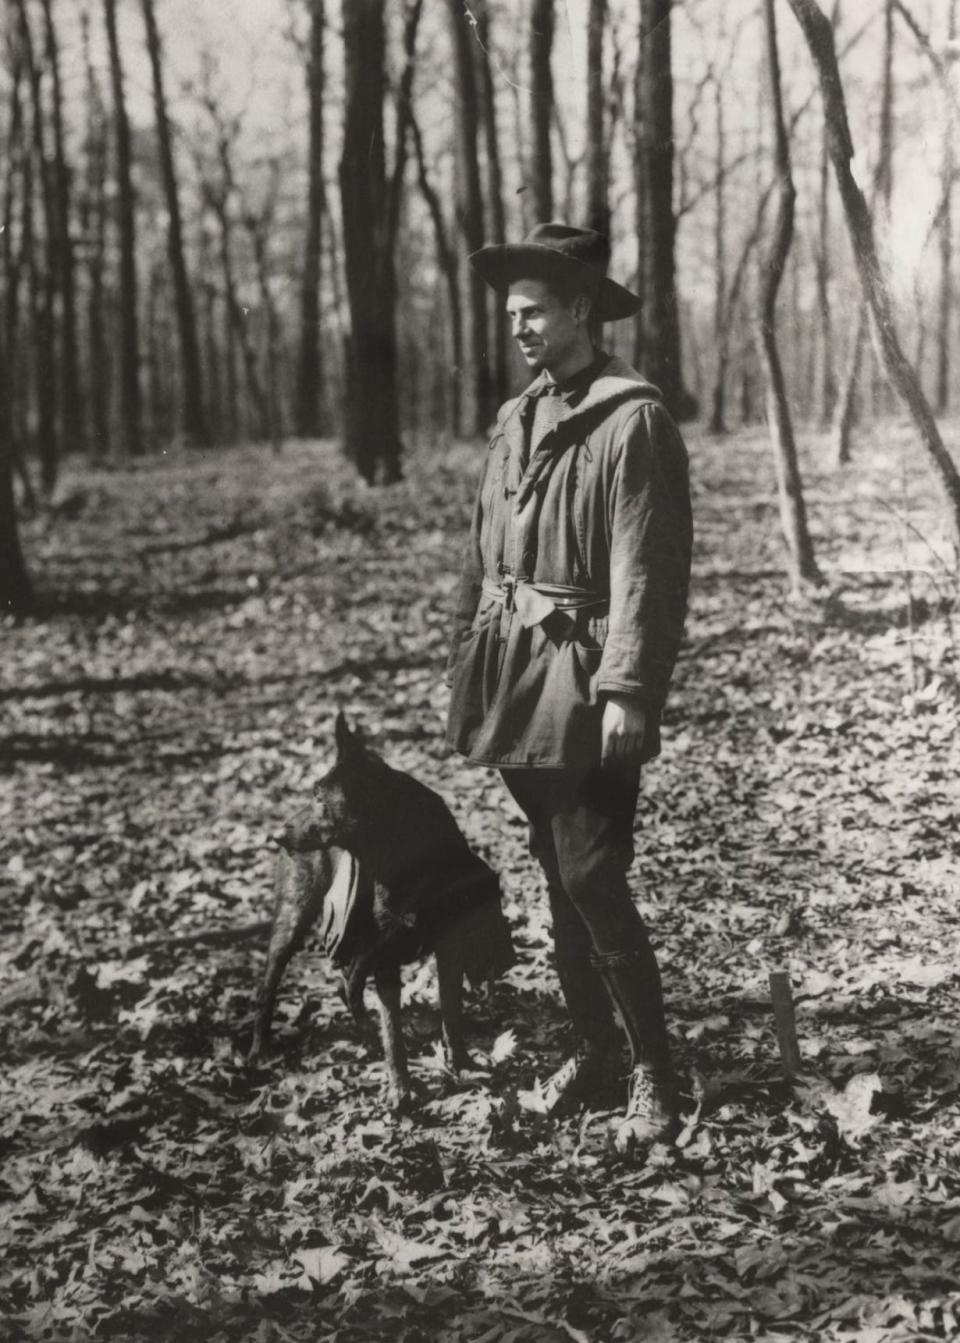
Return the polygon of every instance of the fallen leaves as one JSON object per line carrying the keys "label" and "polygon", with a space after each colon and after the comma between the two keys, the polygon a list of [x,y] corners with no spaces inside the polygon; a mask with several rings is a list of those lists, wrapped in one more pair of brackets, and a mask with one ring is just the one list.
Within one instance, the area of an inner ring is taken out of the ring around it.
{"label": "fallen leaves", "polygon": [[[543,888],[520,815],[496,778],[445,756],[440,741],[446,612],[478,457],[468,449],[413,458],[410,484],[360,496],[330,448],[291,447],[267,469],[255,451],[144,475],[102,474],[98,511],[59,523],[44,562],[50,585],[88,595],[53,619],[9,632],[0,757],[17,766],[16,788],[0,792],[0,979],[7,1064],[0,1074],[0,1313],[16,1337],[241,1340],[437,1338],[442,1343],[727,1337],[950,1338],[960,1333],[960,1025],[956,1005],[956,658],[941,620],[915,626],[911,689],[899,582],[867,572],[888,541],[880,511],[850,531],[848,484],[831,477],[810,498],[828,565],[849,567],[844,612],[791,610],[782,597],[774,532],[735,505],[738,478],[754,492],[767,464],[763,439],[737,436],[720,455],[693,443],[701,537],[688,642],[667,716],[664,754],[645,781],[636,830],[638,903],[658,945],[684,1102],[682,1133],[636,1165],[612,1149],[610,1114],[548,1120],[539,1084],[568,1052]],[[506,983],[468,1000],[476,1068],[454,1078],[442,1063],[432,965],[410,969],[403,1004],[421,1101],[415,1116],[393,1122],[381,1109],[382,1066],[342,1011],[333,977],[310,946],[291,963],[277,1012],[277,1053],[254,1069],[244,1059],[262,941],[178,944],[169,939],[252,924],[270,913],[271,833],[326,762],[335,704],[362,720],[386,756],[443,792],[477,849],[500,870],[522,957]],[[791,975],[805,1079],[795,1090],[781,1080],[767,979],[775,965]],[[882,496],[891,481],[881,441],[858,477]],[[129,546],[150,548],[150,565],[123,566]]]}

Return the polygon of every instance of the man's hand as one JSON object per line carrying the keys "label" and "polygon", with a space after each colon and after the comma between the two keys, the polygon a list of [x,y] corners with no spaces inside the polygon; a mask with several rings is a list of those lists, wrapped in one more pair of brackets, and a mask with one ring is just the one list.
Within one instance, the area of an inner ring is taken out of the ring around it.
{"label": "man's hand", "polygon": [[607,695],[602,721],[601,760],[630,760],[639,757],[643,746],[646,728],[646,711],[640,702],[632,696],[612,693]]}

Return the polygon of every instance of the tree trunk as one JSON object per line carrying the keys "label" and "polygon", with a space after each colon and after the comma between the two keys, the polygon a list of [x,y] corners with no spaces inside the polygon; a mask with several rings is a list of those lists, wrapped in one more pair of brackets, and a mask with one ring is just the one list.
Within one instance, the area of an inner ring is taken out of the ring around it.
{"label": "tree trunk", "polygon": [[[833,321],[830,289],[831,273],[830,255],[829,160],[826,129],[824,128],[821,147],[818,217],[818,240],[815,263],[816,271],[816,291],[820,319],[818,385],[818,419],[821,429],[826,430],[832,424],[837,395]],[[836,22],[837,5],[833,15]]]}
{"label": "tree trunk", "polygon": [[862,365],[867,332],[867,307],[862,295],[858,299],[855,318],[842,386],[835,405],[831,436],[832,442],[831,454],[839,467],[848,464],[851,459],[852,432],[857,421]]}
{"label": "tree trunk", "polygon": [[205,370],[204,380],[207,396],[206,409],[207,421],[210,426],[214,443],[224,441],[224,420],[220,350],[217,338],[216,313],[216,286],[208,281],[202,281],[200,290]]}
{"label": "tree trunk", "polygon": [[383,114],[384,85],[384,0],[353,0],[343,11],[345,90],[343,145],[339,173],[344,231],[344,261],[351,320],[347,354],[344,439],[345,451],[365,480],[373,484],[380,467],[386,481],[399,480],[401,452],[397,407],[396,284],[393,249],[386,239],[387,195]]}
{"label": "tree trunk", "polygon": [[605,124],[605,89],[603,60],[607,5],[607,0],[590,0],[588,14],[587,60],[587,196],[586,214],[587,226],[607,236],[610,231],[610,213],[608,197],[608,176],[609,168]]}
{"label": "tree trunk", "polygon": [[[884,37],[882,65],[880,131],[877,163],[873,178],[870,209],[872,230],[878,202],[883,204],[885,222],[889,223],[889,212],[892,193],[893,61],[894,34],[893,21],[893,0],[884,0]],[[838,465],[848,464],[851,459],[852,432],[857,418],[857,403],[868,330],[867,301],[865,294],[861,293],[855,318],[845,378],[835,410],[833,428],[833,454]],[[825,106],[825,134],[829,148],[832,132]],[[833,48],[833,30],[831,26],[831,48]]]}
{"label": "tree trunk", "polygon": [[310,51],[307,69],[309,112],[307,216],[300,300],[300,328],[295,411],[295,429],[300,437],[319,437],[325,428],[322,407],[323,376],[320,337],[320,306],[322,271],[322,232],[325,209],[324,170],[325,124],[324,114],[325,86],[324,54],[326,21],[324,0],[311,0]]}
{"label": "tree trunk", "polygon": [[66,451],[81,449],[85,441],[85,415],[78,370],[75,267],[70,222],[70,186],[71,174],[66,157],[59,47],[53,16],[53,0],[42,0],[44,18],[46,57],[51,76],[52,92],[51,100],[54,159],[54,196],[56,220],[56,271],[60,295],[59,396],[62,447]]}
{"label": "tree trunk", "polygon": [[[830,197],[830,166],[827,129],[824,121],[820,144],[818,214],[817,229],[818,240],[815,263],[816,289],[820,319],[818,382],[818,421],[820,429],[827,432],[833,422],[837,398],[837,381],[833,315],[830,288],[831,276]],[[835,33],[840,22],[842,0],[834,0],[831,16],[831,24]]]}
{"label": "tree trunk", "polygon": [[59,444],[56,415],[58,386],[56,377],[55,314],[58,269],[56,208],[49,169],[41,69],[37,59],[25,0],[16,0],[22,51],[31,92],[32,130],[32,161],[39,181],[44,231],[44,263],[41,271],[34,225],[32,168],[29,185],[25,183],[25,209],[30,213],[24,217],[25,257],[29,261],[30,299],[35,354],[34,401],[36,416],[36,436],[43,493],[51,496],[59,473]]}
{"label": "tree trunk", "polygon": [[[643,313],[646,306],[645,277],[643,261],[648,249],[649,240],[648,236],[649,216],[646,203],[647,187],[645,179],[645,161],[641,149],[645,120],[645,108],[643,88],[645,73],[643,60],[638,56],[634,69],[633,86],[633,121],[630,139],[632,178],[634,196],[634,227],[637,243],[637,262],[634,288],[641,302],[633,325],[633,361],[636,368],[641,369],[646,365],[646,337]],[[642,18],[639,29],[641,40],[644,33]]]}
{"label": "tree trunk", "polygon": [[0,334],[0,613],[20,615],[26,613],[32,605],[33,594],[20,543],[13,484],[13,422],[10,386],[7,369],[5,340]]}
{"label": "tree trunk", "polygon": [[[22,425],[23,396],[13,396],[12,388],[20,382],[18,364],[14,361],[13,352],[17,349],[20,324],[20,276],[26,268],[24,241],[27,233],[22,230],[19,249],[14,248],[14,216],[18,180],[22,197],[21,205],[25,208],[30,179],[30,149],[25,140],[22,89],[23,63],[19,49],[15,49],[10,82],[10,116],[6,139],[7,157],[2,221],[0,221],[5,304],[4,317],[0,338],[8,352],[6,374],[9,392],[8,452],[13,472],[21,481],[25,506],[31,510],[36,507],[36,498],[21,447],[23,438]],[[24,208],[21,220],[29,218],[31,213]]]}
{"label": "tree trunk", "polygon": [[155,258],[147,269],[143,296],[144,342],[142,380],[144,396],[144,441],[148,446],[164,441],[167,402],[164,385],[162,322],[162,294],[164,275],[164,268]]}
{"label": "tree trunk", "polygon": [[830,149],[860,280],[871,310],[889,378],[906,405],[918,429],[922,441],[949,501],[954,532],[960,538],[960,474],[945,446],[914,371],[904,355],[894,319],[891,301],[879,260],[871,213],[850,168],[854,151],[847,118],[844,94],[835,53],[832,29],[815,0],[789,0],[815,63],[822,90],[830,135]]}
{"label": "tree trunk", "polygon": [[[952,110],[948,104],[944,109],[944,125],[941,172],[943,197],[939,226],[939,250],[940,272],[936,348],[936,410],[941,416],[950,408],[951,332],[953,305],[953,191],[956,172],[956,158],[953,148],[953,136],[956,132],[956,124],[951,114]],[[948,0],[948,41],[953,42],[956,37],[956,0]]]}
{"label": "tree trunk", "polygon": [[104,279],[108,206],[106,184],[108,163],[107,118],[90,53],[88,16],[85,11],[81,18],[83,54],[86,77],[86,102],[85,185],[80,205],[82,234],[85,240],[87,257],[87,293],[86,328],[88,349],[86,366],[90,413],[90,444],[93,457],[100,460],[108,454],[110,445],[110,352],[105,329],[105,290]]}
{"label": "tree trunk", "polygon": [[[468,255],[484,245],[484,214],[478,155],[479,112],[473,51],[474,36],[460,0],[447,0],[456,71],[456,213],[459,232]],[[466,357],[470,372],[464,404],[465,418],[463,429],[469,435],[484,436],[492,416],[492,382],[488,343],[487,304],[488,287],[478,272],[471,265],[465,275],[465,290],[467,325]]]}
{"label": "tree trunk", "polygon": [[[275,451],[279,451],[282,446],[284,416],[280,399],[280,323],[270,284],[270,266],[268,250],[268,241],[273,225],[273,212],[269,207],[260,218],[247,216],[246,225],[254,257],[261,305],[266,321],[267,359],[267,390],[265,395],[270,440]],[[271,195],[271,202],[277,198],[275,190]]]}
{"label": "tree trunk", "polygon": [[204,366],[205,416],[214,443],[229,441],[225,433],[227,411],[224,385],[225,377],[220,339],[218,335],[217,288],[213,278],[215,264],[211,256],[209,236],[201,216],[196,233],[197,274],[200,278],[199,298],[200,330]]}
{"label": "tree trunk", "polygon": [[[267,398],[260,379],[256,353],[252,342],[244,308],[239,299],[233,256],[233,228],[229,200],[233,181],[228,148],[225,140],[221,139],[219,150],[224,179],[219,188],[207,186],[206,199],[218,222],[220,237],[220,261],[224,284],[225,313],[230,343],[236,342],[239,347],[246,377],[248,394],[256,416],[256,436],[262,441],[270,441],[272,437],[271,418]],[[228,376],[231,382],[229,394],[235,397],[237,392],[235,367],[230,367]],[[233,366],[233,350],[229,351],[230,365]]]}
{"label": "tree trunk", "polygon": [[[506,242],[506,226],[503,193],[503,178],[495,90],[489,53],[490,36],[489,0],[479,0],[475,7],[478,41],[475,53],[479,72],[487,174],[487,202],[489,225],[489,241],[493,243]],[[509,337],[505,311],[500,301],[494,303],[492,327],[493,331],[493,399],[498,406],[507,398],[509,384],[508,363]]]}
{"label": "tree trunk", "polygon": [[532,141],[530,169],[528,175],[533,201],[534,222],[549,222],[553,216],[553,178],[551,140],[551,127],[553,119],[554,95],[551,62],[555,20],[553,0],[532,0],[530,36],[530,68]]}
{"label": "tree trunk", "polygon": [[161,42],[155,17],[154,0],[141,0],[152,76],[152,87],[161,173],[168,218],[168,253],[173,283],[183,395],[183,430],[188,442],[202,446],[210,441],[206,421],[201,366],[193,297],[185,260],[181,210],[164,86]]}
{"label": "tree trunk", "polygon": [[[237,361],[237,335],[234,317],[234,306],[224,284],[224,289],[221,295],[221,310],[219,316],[221,326],[225,375],[226,411],[223,421],[224,442],[245,441],[248,435],[248,418],[240,402],[240,388]],[[221,229],[219,250],[221,271],[225,271],[223,238]],[[231,265],[228,254],[227,265]]]}
{"label": "tree trunk", "polygon": [[726,251],[726,148],[724,94],[724,80],[715,77],[713,82],[716,136],[714,210],[714,341],[717,354],[709,431],[720,435],[726,432],[726,383],[729,343],[724,347],[724,334],[733,315],[727,302]]}
{"label": "tree trunk", "polygon": [[461,371],[463,363],[462,314],[458,256],[455,249],[450,243],[439,197],[430,182],[426,167],[422,138],[418,124],[411,111],[410,126],[413,137],[418,171],[418,184],[431,217],[435,235],[438,262],[447,286],[452,360],[447,367],[449,400],[447,422],[455,427],[461,423]]}
{"label": "tree trunk", "polygon": [[[895,112],[894,105],[895,33],[894,14],[895,0],[885,0],[884,23],[883,65],[880,114],[880,141],[877,165],[876,195],[880,210],[879,217],[874,209],[875,230],[879,225],[879,253],[888,266],[891,259],[889,255],[893,184]],[[883,361],[874,338],[865,352],[870,358],[871,382],[871,419],[893,412],[893,398],[891,390],[883,375]],[[868,324],[868,334],[874,337],[875,333]]]}
{"label": "tree trunk", "polygon": [[[263,442],[271,440],[271,420],[267,398],[260,379],[256,356],[246,319],[247,315],[239,299],[233,260],[233,232],[228,207],[219,208],[215,206],[220,226],[220,259],[223,272],[227,320],[236,343],[239,347],[246,378],[248,395],[256,417],[256,437]],[[236,382],[234,372],[234,390]]]}
{"label": "tree trunk", "polygon": [[643,305],[641,315],[644,372],[660,389],[667,408],[678,418],[688,418],[693,408],[682,384],[679,319],[675,277],[676,220],[673,201],[673,84],[671,66],[671,0],[640,0],[640,40],[639,44],[637,170],[642,221],[638,267]]}
{"label": "tree trunk", "polygon": [[131,173],[131,138],[124,91],[124,78],[116,24],[116,0],[103,0],[109,55],[114,111],[118,220],[120,247],[119,327],[120,431],[119,451],[122,456],[138,456],[142,450],[139,326],[138,315],[135,201]]}
{"label": "tree trunk", "polygon": [[769,78],[775,137],[776,188],[777,208],[773,236],[763,269],[760,300],[760,342],[767,378],[767,415],[776,469],[781,522],[787,544],[791,581],[796,590],[807,584],[820,585],[824,582],[816,563],[808,527],[792,422],[776,336],[776,301],[793,237],[795,198],[787,133],[783,113],[774,0],[764,0]]}
{"label": "tree trunk", "polygon": [[21,66],[19,56],[15,56],[12,73],[10,123],[6,146],[8,158],[3,214],[3,247],[6,308],[4,325],[0,332],[0,613],[25,614],[32,604],[33,594],[20,543],[13,482],[16,454],[16,429],[8,353],[16,337],[17,325],[16,299],[18,276],[12,245],[12,233],[15,151],[18,158],[27,151],[23,142],[22,107],[20,96]]}

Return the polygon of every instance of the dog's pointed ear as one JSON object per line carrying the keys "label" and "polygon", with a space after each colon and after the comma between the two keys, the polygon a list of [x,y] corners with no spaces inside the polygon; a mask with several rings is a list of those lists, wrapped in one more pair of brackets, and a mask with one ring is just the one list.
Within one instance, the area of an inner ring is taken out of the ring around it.
{"label": "dog's pointed ear", "polygon": [[362,732],[358,729],[351,730],[344,714],[341,709],[336,716],[334,734],[338,759],[341,759],[362,748],[363,744]]}

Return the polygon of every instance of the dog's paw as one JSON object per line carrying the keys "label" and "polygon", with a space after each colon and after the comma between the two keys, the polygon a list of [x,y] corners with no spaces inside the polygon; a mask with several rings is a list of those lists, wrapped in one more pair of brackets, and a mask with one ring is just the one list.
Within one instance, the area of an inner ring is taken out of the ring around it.
{"label": "dog's paw", "polygon": [[477,1071],[479,1066],[466,1048],[459,1048],[455,1050],[447,1050],[444,1054],[444,1064],[448,1072],[456,1076],[461,1073]]}
{"label": "dog's paw", "polygon": [[403,1087],[387,1086],[385,1093],[385,1100],[386,1108],[392,1116],[398,1118],[409,1114],[415,1109],[415,1095],[409,1087]]}
{"label": "dog's paw", "polygon": [[418,1106],[424,1094],[424,1088],[421,1084],[409,1078],[387,1077],[384,1086],[383,1096],[385,1105],[389,1113],[397,1118],[412,1113]]}

